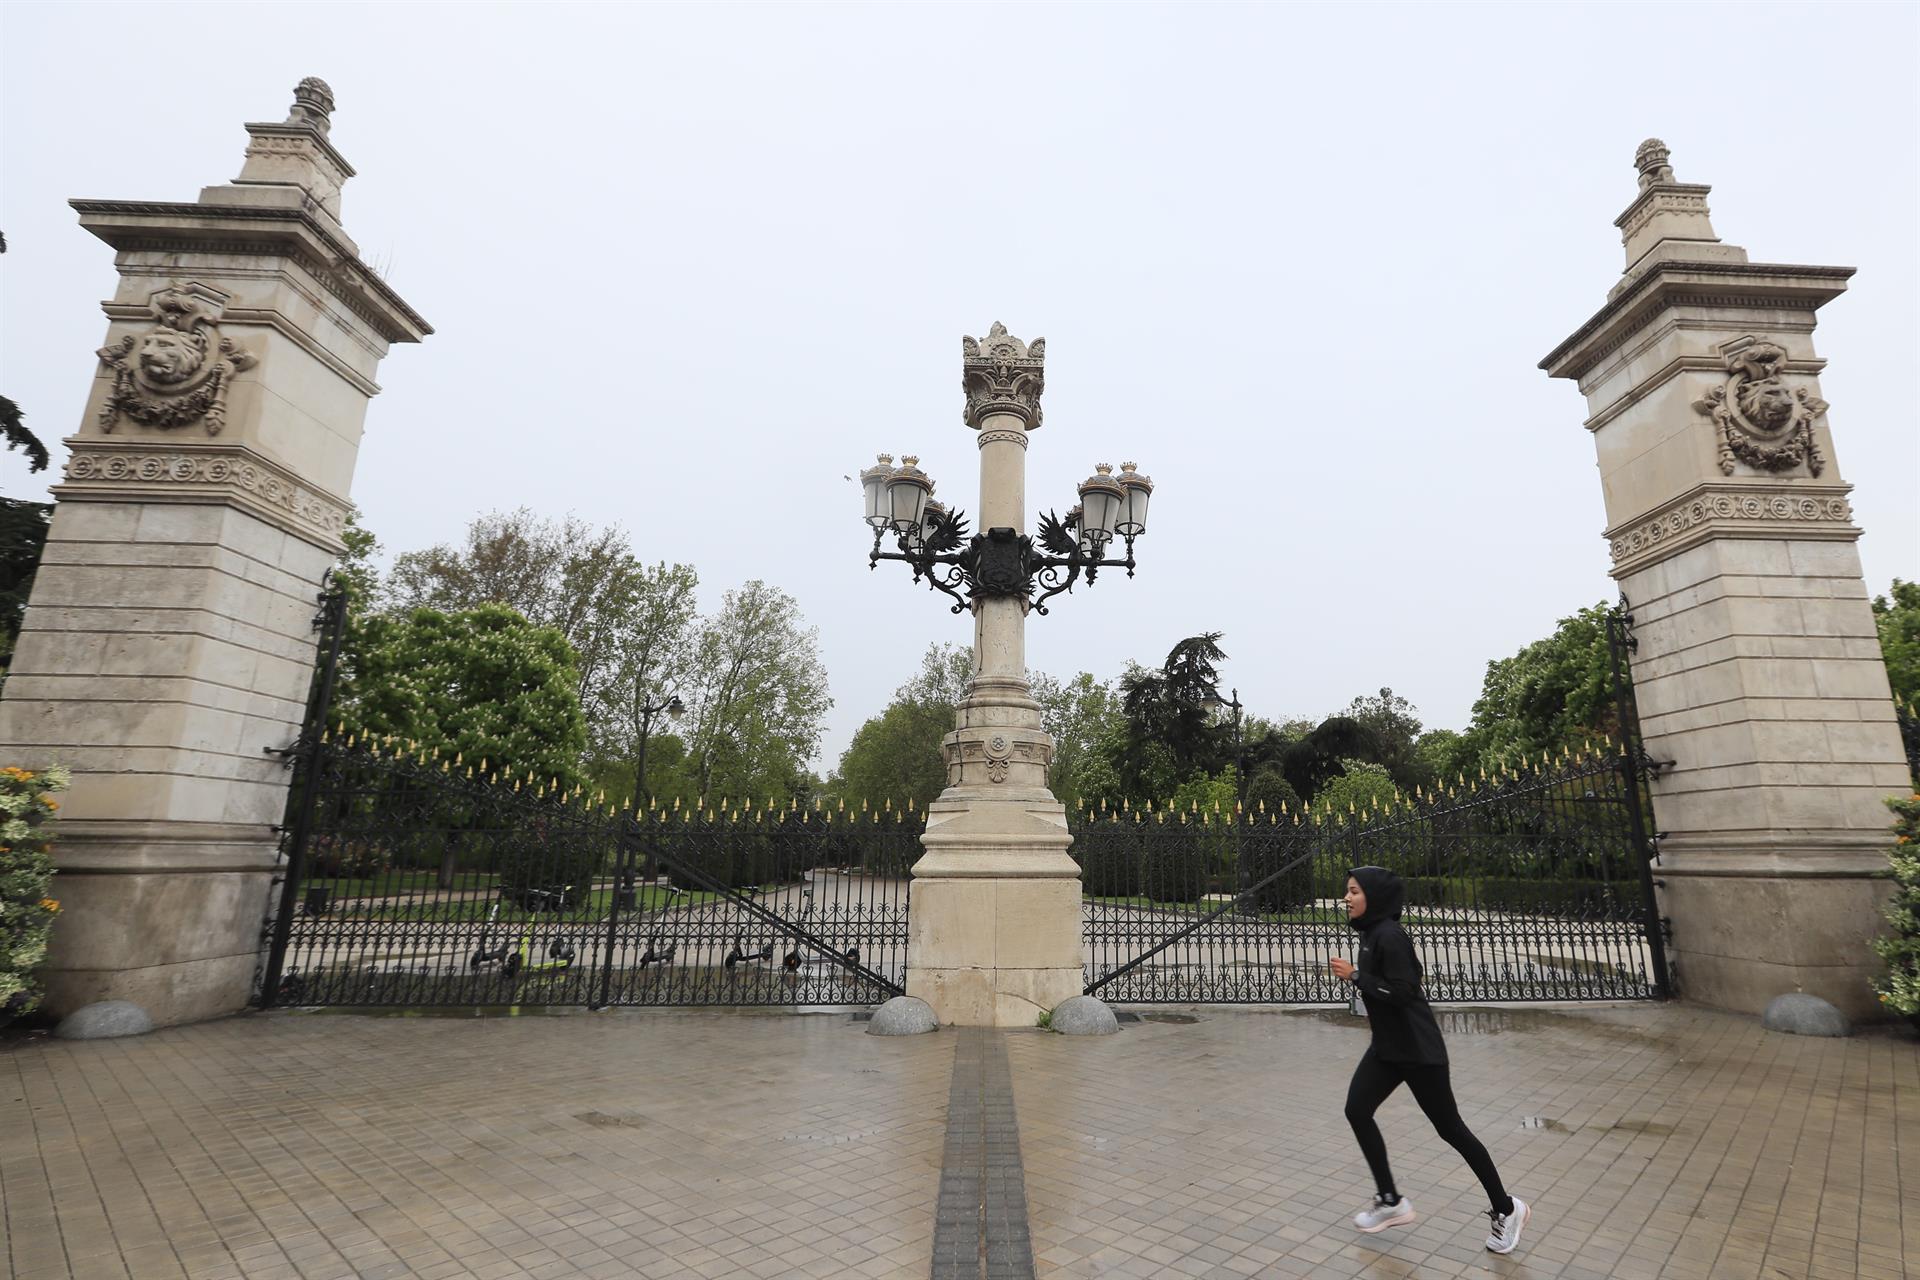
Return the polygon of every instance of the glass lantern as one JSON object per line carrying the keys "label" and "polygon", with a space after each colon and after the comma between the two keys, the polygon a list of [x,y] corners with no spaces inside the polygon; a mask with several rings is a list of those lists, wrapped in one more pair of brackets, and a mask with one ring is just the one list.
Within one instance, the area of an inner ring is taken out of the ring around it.
{"label": "glass lantern", "polygon": [[864,520],[871,527],[877,530],[885,528],[890,522],[890,511],[886,501],[887,483],[894,471],[892,454],[878,454],[876,465],[861,471],[860,478],[863,494]]}
{"label": "glass lantern", "polygon": [[1151,478],[1138,472],[1134,462],[1123,462],[1118,480],[1126,495],[1126,501],[1115,524],[1115,531],[1129,540],[1145,532],[1148,506],[1153,487]]}
{"label": "glass lantern", "polygon": [[1082,526],[1084,536],[1096,547],[1103,547],[1112,537],[1127,500],[1126,491],[1112,475],[1112,464],[1102,463],[1096,466],[1096,474],[1083,482],[1079,489],[1083,509]]}
{"label": "glass lantern", "polygon": [[893,471],[887,482],[887,491],[891,525],[897,533],[906,534],[916,533],[922,524],[925,507],[930,498],[933,486],[932,479],[917,468],[917,457],[907,456],[902,458],[902,465]]}

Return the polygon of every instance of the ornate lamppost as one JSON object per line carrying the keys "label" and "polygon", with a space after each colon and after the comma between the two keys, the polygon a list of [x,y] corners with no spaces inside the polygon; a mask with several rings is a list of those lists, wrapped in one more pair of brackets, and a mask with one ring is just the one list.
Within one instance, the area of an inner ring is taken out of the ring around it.
{"label": "ornate lamppost", "polygon": [[[929,808],[922,857],[914,866],[906,991],[930,1003],[943,1024],[1032,1026],[1036,1015],[1083,991],[1080,886],[1063,809],[1046,785],[1055,749],[1025,678],[1024,627],[1028,611],[1047,612],[1045,601],[1112,566],[1134,571],[1133,542],[1144,533],[1152,482],[1128,462],[1117,475],[1104,463],[1079,488],[1080,506],[1061,519],[1050,512],[1039,520],[1039,542],[1025,532],[1025,456],[1030,434],[1041,426],[1045,344],[1041,338],[1025,344],[996,322],[985,339],[963,338],[964,422],[978,434],[981,533],[969,535],[967,519],[933,500],[934,483],[911,456],[895,467],[889,455],[861,473],[865,517],[875,536],[869,566],[896,559],[975,618],[974,675],[943,745],[949,786]],[[1124,544],[1124,557],[1108,555],[1116,538]],[[881,549],[891,533],[895,550]]]}

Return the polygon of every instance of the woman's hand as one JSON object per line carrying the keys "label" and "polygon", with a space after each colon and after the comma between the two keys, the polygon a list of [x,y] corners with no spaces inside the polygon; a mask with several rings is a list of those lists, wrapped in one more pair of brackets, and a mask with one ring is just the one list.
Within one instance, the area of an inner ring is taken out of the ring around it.
{"label": "woman's hand", "polygon": [[1339,980],[1351,980],[1356,970],[1355,965],[1342,957],[1334,957],[1331,961],[1332,972]]}

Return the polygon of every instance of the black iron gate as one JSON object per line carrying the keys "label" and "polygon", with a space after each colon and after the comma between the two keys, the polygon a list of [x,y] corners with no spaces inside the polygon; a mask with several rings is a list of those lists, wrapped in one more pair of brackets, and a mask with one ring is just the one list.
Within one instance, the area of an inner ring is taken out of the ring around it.
{"label": "black iron gate", "polygon": [[1491,773],[1462,776],[1371,812],[1106,812],[1082,815],[1073,849],[1083,868],[1087,991],[1117,1003],[1345,1003],[1351,987],[1332,978],[1328,961],[1353,949],[1341,896],[1350,866],[1372,864],[1396,870],[1409,889],[1404,922],[1421,948],[1430,998],[1449,1001],[1562,1001],[1663,998],[1669,994],[1663,921],[1656,915],[1644,781],[1649,770],[1639,743],[1626,662],[1632,619],[1622,609],[1609,620],[1618,731],[1606,740],[1507,761]]}
{"label": "black iron gate", "polygon": [[309,725],[288,755],[295,774],[284,837],[286,855],[261,978],[260,1004],[403,1006],[492,1005],[871,1005],[904,991],[909,868],[918,851],[918,814],[765,804],[618,813],[536,779],[503,777],[486,763],[422,752],[404,742],[351,736],[326,727],[344,612],[335,597],[322,612],[321,666]]}

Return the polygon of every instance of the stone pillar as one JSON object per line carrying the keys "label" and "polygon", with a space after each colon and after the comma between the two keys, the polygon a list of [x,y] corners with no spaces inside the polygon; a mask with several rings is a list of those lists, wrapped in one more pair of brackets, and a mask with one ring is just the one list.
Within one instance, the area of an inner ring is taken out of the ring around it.
{"label": "stone pillar", "polygon": [[251,124],[243,170],[233,184],[206,188],[196,203],[74,200],[82,225],[114,248],[120,278],[84,419],[76,435],[0,710],[0,762],[70,764],[75,779],[60,819],[56,882],[63,905],[46,969],[48,1008],[57,1015],[102,998],[135,1001],[163,1026],[244,1008],[255,971],[289,778],[278,755],[300,728],[314,658],[316,593],[337,554],[366,407],[390,342],[417,342],[432,329],[365,265],[339,223],[341,184],[354,173],[328,138],[333,98],[323,81],[306,79],[285,122]]}
{"label": "stone pillar", "polygon": [[1811,342],[1817,308],[1843,293],[1852,268],[1757,264],[1712,234],[1704,186],[1675,182],[1664,144],[1651,139],[1638,149],[1640,194],[1619,218],[1628,267],[1603,308],[1540,364],[1551,376],[1575,379],[1587,399],[1604,494],[1614,575],[1633,612],[1638,645],[1631,664],[1649,755],[1674,762],[1652,785],[1660,843],[1660,910],[1672,919],[1675,980],[1681,995],[1720,1007],[1757,1013],[1772,996],[1795,991],[1821,996],[1858,1020],[1880,1013],[1867,984],[1880,965],[1866,945],[1879,926],[1890,818],[1881,801],[1909,781],[1846,496],[1817,376],[1824,367]]}
{"label": "stone pillar", "polygon": [[[975,602],[975,676],[957,714],[957,729],[943,740],[950,785],[929,808],[923,854],[913,869],[907,991],[931,1004],[942,1024],[1032,1027],[1038,1015],[1084,990],[1079,870],[1070,856],[1065,811],[1046,785],[1054,748],[1024,676],[1025,599],[984,593]],[[1024,468],[1029,434],[1040,426],[1045,340],[1023,343],[995,323],[987,339],[962,339],[966,423],[977,431],[981,457],[980,527],[987,537],[977,578],[985,585],[995,577],[989,560],[998,546],[1015,555],[1024,527]]]}

